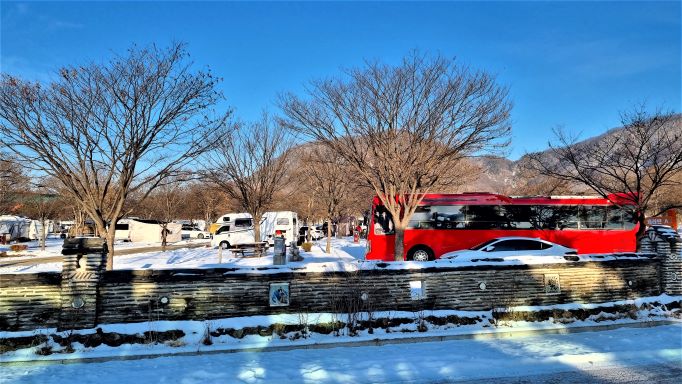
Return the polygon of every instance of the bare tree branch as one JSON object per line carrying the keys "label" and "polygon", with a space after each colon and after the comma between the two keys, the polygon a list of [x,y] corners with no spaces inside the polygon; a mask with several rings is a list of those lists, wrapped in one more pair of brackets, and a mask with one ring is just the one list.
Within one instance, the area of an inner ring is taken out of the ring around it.
{"label": "bare tree branch", "polygon": [[60,70],[56,79],[48,84],[26,82],[8,74],[3,74],[0,86],[0,131],[9,149],[30,169],[58,180],[69,197],[79,202],[82,208],[94,221],[100,235],[106,234],[110,252],[106,268],[113,269],[113,255],[115,223],[124,214],[124,205],[130,193],[136,193],[142,199],[167,180],[183,173],[193,160],[210,146],[209,134],[223,126],[227,116],[212,116],[210,108],[223,96],[216,90],[217,79],[208,71],[193,71],[183,44],[175,44],[166,50],[152,47],[142,49],[132,48],[123,56],[117,56],[106,63],[67,67]]}
{"label": "bare tree branch", "polygon": [[508,89],[498,85],[494,77],[484,72],[472,70],[441,57],[430,58],[417,52],[405,57],[399,67],[369,62],[364,68],[349,70],[340,78],[313,81],[308,85],[305,99],[291,94],[281,95],[280,104],[287,117],[286,126],[324,144],[353,168],[374,190],[393,217],[396,233],[395,243],[396,259],[402,260],[404,256],[403,243],[404,230],[424,194],[435,188],[457,183],[454,170],[464,157],[504,148],[509,142],[503,139],[510,133]]}

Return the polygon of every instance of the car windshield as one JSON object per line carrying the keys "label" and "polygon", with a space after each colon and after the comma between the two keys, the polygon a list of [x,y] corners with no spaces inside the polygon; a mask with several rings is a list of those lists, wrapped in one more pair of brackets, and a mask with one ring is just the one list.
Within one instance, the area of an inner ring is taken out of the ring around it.
{"label": "car windshield", "polygon": [[496,239],[489,240],[487,241],[470,248],[472,250],[479,250],[494,242],[498,241],[497,237]]}

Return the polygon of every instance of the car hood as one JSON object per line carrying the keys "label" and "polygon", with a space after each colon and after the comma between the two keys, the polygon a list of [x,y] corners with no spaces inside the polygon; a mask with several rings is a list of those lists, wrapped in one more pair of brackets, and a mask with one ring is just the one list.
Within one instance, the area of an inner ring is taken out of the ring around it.
{"label": "car hood", "polygon": [[455,258],[459,256],[466,255],[478,254],[481,252],[479,251],[467,249],[463,249],[465,250],[460,250],[447,253],[442,255],[441,258],[444,259],[450,259]]}

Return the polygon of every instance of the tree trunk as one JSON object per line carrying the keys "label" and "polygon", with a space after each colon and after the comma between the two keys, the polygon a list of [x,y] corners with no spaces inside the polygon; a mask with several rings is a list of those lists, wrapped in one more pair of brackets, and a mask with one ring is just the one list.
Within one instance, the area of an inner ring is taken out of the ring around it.
{"label": "tree trunk", "polygon": [[645,216],[643,212],[638,212],[637,215],[637,221],[639,225],[638,230],[636,234],[636,250],[640,252],[640,246],[642,238],[644,238],[646,229],[645,220]]}
{"label": "tree trunk", "polygon": [[47,220],[43,219],[41,221],[42,226],[41,231],[41,251],[45,251],[46,230],[46,221]]}
{"label": "tree trunk", "polygon": [[327,227],[327,236],[325,252],[328,253],[332,252],[331,251],[331,228],[332,224],[331,222],[331,218],[329,218],[327,222],[328,226]]}
{"label": "tree trunk", "polygon": [[165,223],[161,225],[162,250],[163,248],[164,252],[166,250],[167,242],[168,227],[167,224],[169,223]]}
{"label": "tree trunk", "polygon": [[394,261],[405,261],[404,248],[404,234],[405,228],[398,225],[394,225],[395,232],[394,247],[395,251],[394,256]]}
{"label": "tree trunk", "polygon": [[261,240],[261,231],[260,224],[262,216],[258,214],[255,215],[252,215],[254,220],[253,224],[254,228],[254,242],[260,242]]}
{"label": "tree trunk", "polygon": [[114,245],[115,241],[115,222],[109,228],[106,234],[106,239],[107,247],[108,251],[106,261],[106,270],[109,271],[113,270]]}

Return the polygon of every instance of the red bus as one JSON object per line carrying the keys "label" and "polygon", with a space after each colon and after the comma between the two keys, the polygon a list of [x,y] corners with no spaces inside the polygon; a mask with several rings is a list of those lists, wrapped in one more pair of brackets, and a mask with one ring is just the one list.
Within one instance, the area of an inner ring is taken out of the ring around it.
{"label": "red bus", "polygon": [[[597,197],[569,196],[534,197],[511,197],[489,193],[466,193],[462,194],[426,194],[411,219],[404,235],[405,260],[413,260],[415,255],[422,256],[426,253],[431,261],[448,252],[470,248],[485,241],[500,237],[517,236],[539,238],[575,249],[580,253],[635,252],[636,245],[637,222],[631,213],[610,201],[623,205],[627,203],[619,194],[610,195],[608,199]],[[366,259],[394,261],[394,235],[392,217],[376,196],[372,205]]]}

